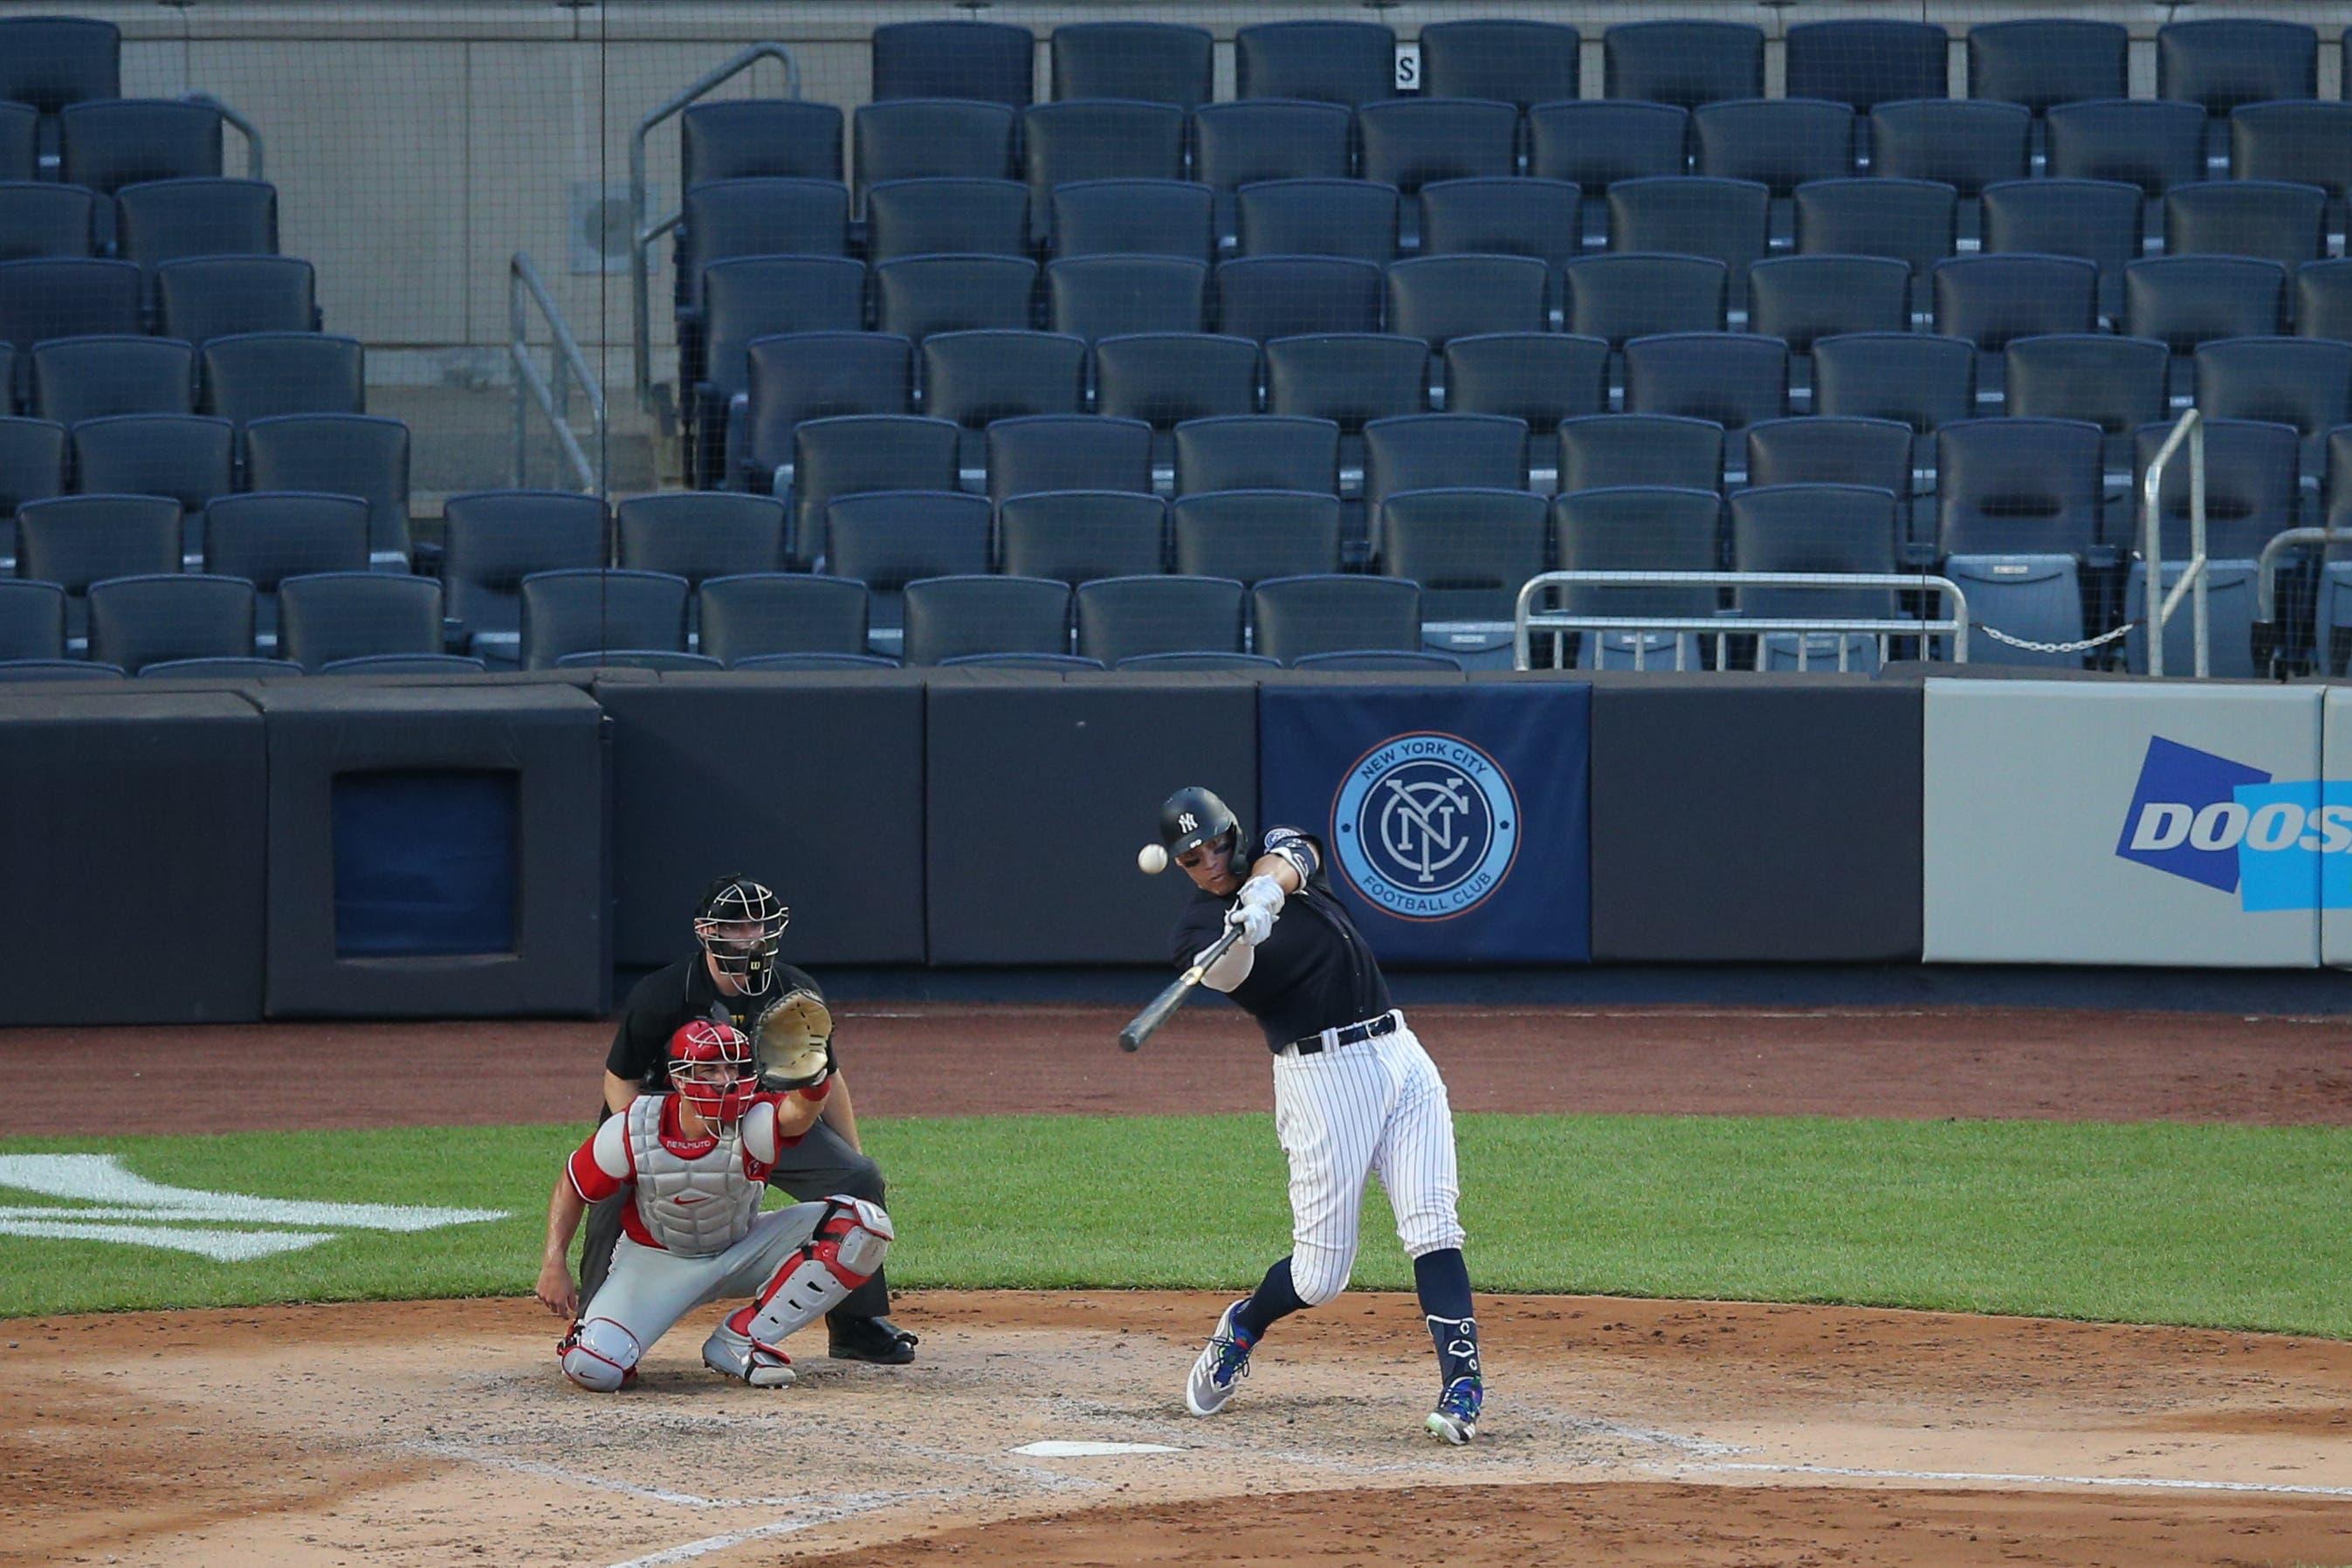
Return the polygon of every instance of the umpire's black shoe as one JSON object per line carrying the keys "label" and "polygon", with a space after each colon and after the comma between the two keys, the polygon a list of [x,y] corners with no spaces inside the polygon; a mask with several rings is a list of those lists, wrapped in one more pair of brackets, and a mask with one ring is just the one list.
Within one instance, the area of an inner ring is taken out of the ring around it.
{"label": "umpire's black shoe", "polygon": [[837,1317],[828,1319],[829,1353],[832,1359],[858,1361],[888,1365],[911,1363],[919,1336],[898,1326],[886,1317]]}

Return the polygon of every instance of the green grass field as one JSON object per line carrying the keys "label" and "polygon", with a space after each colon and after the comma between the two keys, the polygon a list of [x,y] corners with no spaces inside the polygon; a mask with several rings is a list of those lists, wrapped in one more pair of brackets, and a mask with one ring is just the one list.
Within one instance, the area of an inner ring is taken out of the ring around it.
{"label": "green grass field", "polygon": [[[2352,1187],[2352,1129],[1995,1122],[1468,1115],[1458,1121],[1472,1268],[1480,1289],[1868,1304],[2352,1335],[2352,1251],[2341,1245],[2343,1197]],[[1162,1118],[1008,1117],[889,1121],[870,1128],[870,1145],[889,1172],[899,1235],[892,1278],[904,1288],[1241,1288],[1287,1247],[1283,1164],[1265,1116]],[[138,1176],[181,1186],[281,1197],[506,1209],[509,1218],[405,1235],[356,1230],[301,1251],[231,1263],[146,1247],[0,1234],[0,1313],[526,1293],[534,1276],[548,1191],[580,1128],[568,1126],[0,1142],[0,1154],[113,1152]],[[1402,1289],[1411,1280],[1377,1188],[1368,1197],[1359,1288]],[[19,1216],[51,1201],[0,1186],[0,1205]]]}

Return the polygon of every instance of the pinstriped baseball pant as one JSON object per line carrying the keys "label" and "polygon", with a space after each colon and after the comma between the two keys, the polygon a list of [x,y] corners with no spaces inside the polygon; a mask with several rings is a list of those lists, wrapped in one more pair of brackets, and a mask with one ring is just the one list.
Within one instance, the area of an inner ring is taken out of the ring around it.
{"label": "pinstriped baseball pant", "polygon": [[1311,1306],[1329,1300],[1346,1289],[1359,1243],[1362,1197],[1368,1176],[1377,1175],[1390,1199],[1400,1240],[1409,1257],[1463,1246],[1465,1236],[1457,1216],[1459,1184],[1450,1102],[1441,1075],[1408,1025],[1386,1036],[1309,1056],[1279,1053],[1273,1058],[1276,1129],[1290,1170],[1289,1193],[1294,1222],[1291,1273],[1298,1297]]}

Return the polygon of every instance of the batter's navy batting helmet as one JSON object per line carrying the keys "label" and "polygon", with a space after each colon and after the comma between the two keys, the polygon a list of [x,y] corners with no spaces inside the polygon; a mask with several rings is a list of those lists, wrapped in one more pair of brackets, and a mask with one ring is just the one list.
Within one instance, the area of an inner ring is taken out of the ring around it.
{"label": "batter's navy batting helmet", "polygon": [[1202,786],[1188,786],[1171,795],[1160,808],[1160,838],[1171,860],[1229,832],[1233,837],[1227,853],[1237,852],[1242,841],[1241,826],[1236,816],[1218,795]]}

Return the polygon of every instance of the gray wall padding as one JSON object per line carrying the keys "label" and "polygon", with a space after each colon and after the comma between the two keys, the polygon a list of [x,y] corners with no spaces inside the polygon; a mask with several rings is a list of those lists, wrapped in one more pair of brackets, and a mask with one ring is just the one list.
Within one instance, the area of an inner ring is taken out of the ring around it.
{"label": "gray wall padding", "polygon": [[235,692],[142,693],[113,690],[96,700],[79,688],[0,696],[0,1025],[249,1023],[261,1017],[263,995],[266,750],[263,721],[252,703]]}
{"label": "gray wall padding", "polygon": [[1921,946],[1920,858],[1921,700],[1919,689],[1823,674],[1749,679],[1657,673],[1595,683],[1592,700],[1592,939],[1594,961],[1916,961]]}
{"label": "gray wall padding", "polygon": [[669,963],[693,950],[690,922],[697,899],[713,878],[740,871],[769,883],[793,912],[782,956],[803,964],[912,964],[924,961],[923,685],[916,676],[880,671],[835,674],[668,674],[655,681],[599,680],[594,693],[614,723],[614,962],[628,968]]}
{"label": "gray wall padding", "polygon": [[[311,679],[254,689],[268,722],[269,755],[268,1011],[272,1016],[485,1016],[596,1014],[606,1008],[609,988],[606,789],[603,714],[589,694],[557,682],[479,688],[372,686]],[[339,960],[335,951],[331,790],[338,773],[409,769],[510,770],[519,773],[516,951],[509,955]]]}
{"label": "gray wall padding", "polygon": [[1159,805],[1178,787],[1199,783],[1220,793],[1246,823],[1255,824],[1257,763],[1255,683],[1219,673],[1151,679],[1074,677],[1065,682],[932,679],[928,692],[928,869],[929,956],[934,964],[1164,963],[1168,933],[1188,883],[1175,868],[1148,879],[1136,868],[1137,849],[1156,838]]}

